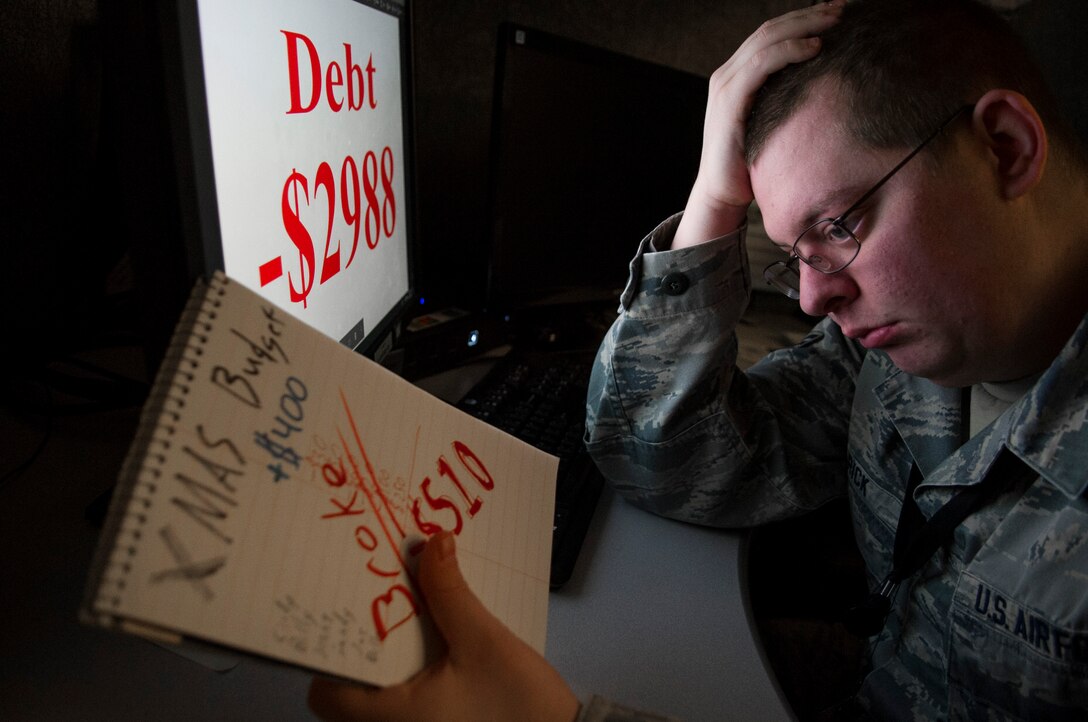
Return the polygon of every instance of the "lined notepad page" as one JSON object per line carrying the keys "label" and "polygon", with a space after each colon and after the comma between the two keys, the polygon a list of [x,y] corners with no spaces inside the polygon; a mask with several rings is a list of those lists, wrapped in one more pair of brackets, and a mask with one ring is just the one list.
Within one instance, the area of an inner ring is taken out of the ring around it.
{"label": "lined notepad page", "polygon": [[441,528],[456,531],[459,563],[471,588],[507,626],[541,652],[545,638],[556,459],[470,417],[300,323],[235,282],[217,276],[204,299],[191,305],[192,337],[176,343],[179,370],[158,382],[164,410],[153,419],[146,417],[120,483],[110,524],[118,539],[105,560],[92,612],[104,623],[139,623],[277,658],[336,675],[382,684],[402,681],[420,669],[438,647],[414,575],[420,542]]}

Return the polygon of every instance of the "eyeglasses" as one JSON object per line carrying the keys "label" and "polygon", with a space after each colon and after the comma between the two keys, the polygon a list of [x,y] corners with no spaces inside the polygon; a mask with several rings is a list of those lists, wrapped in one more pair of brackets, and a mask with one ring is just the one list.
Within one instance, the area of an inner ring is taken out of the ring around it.
{"label": "eyeglasses", "polygon": [[837,217],[817,220],[800,234],[793,245],[788,259],[770,264],[764,269],[763,278],[770,285],[795,300],[800,298],[800,283],[799,260],[821,273],[830,275],[842,271],[853,262],[860,250],[860,242],[847,223],[847,218],[872,196],[893,176],[961,114],[972,109],[974,105],[964,105],[945,120],[913,150],[845,211]]}

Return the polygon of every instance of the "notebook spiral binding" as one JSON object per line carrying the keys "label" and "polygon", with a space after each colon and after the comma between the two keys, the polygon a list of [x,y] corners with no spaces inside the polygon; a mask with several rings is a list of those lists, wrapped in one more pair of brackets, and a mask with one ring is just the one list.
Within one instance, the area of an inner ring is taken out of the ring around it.
{"label": "notebook spiral binding", "polygon": [[213,331],[218,308],[230,282],[222,273],[216,272],[209,282],[196,284],[180,316],[140,416],[138,430],[122,465],[101,534],[114,543],[100,546],[93,561],[81,613],[85,620],[105,626],[115,626],[118,620],[110,611],[120,607],[133,560],[137,554],[147,521],[162,479],[162,468],[167,462],[178,423],[182,420],[190,387],[200,367],[203,350]]}

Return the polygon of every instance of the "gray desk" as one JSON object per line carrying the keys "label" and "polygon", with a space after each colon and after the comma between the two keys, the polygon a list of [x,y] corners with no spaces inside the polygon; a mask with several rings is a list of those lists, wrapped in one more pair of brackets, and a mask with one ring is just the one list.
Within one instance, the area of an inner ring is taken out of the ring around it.
{"label": "gray desk", "polygon": [[748,613],[744,569],[745,535],[677,523],[640,511],[606,489],[600,501],[574,576],[565,588],[551,595],[546,656],[583,700],[592,692],[638,708],[677,716],[689,722],[735,720],[787,720],[792,717],[763,659]]}

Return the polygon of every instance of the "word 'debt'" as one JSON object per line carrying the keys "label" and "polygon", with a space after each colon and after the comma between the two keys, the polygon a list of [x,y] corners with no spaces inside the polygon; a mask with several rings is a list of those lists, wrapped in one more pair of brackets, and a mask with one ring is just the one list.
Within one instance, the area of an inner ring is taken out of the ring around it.
{"label": "word 'debt'", "polygon": [[[351,43],[343,43],[344,53],[343,67],[336,61],[329,62],[322,74],[322,65],[318,50],[310,38],[300,33],[283,30],[287,45],[288,77],[290,94],[288,114],[310,113],[324,97],[332,112],[339,112],[345,108],[349,111],[357,111],[367,107],[374,109],[378,106],[374,94],[374,78],[375,70],[372,53],[368,58],[365,70],[354,62]],[[309,97],[303,102],[303,64],[308,71]]]}

